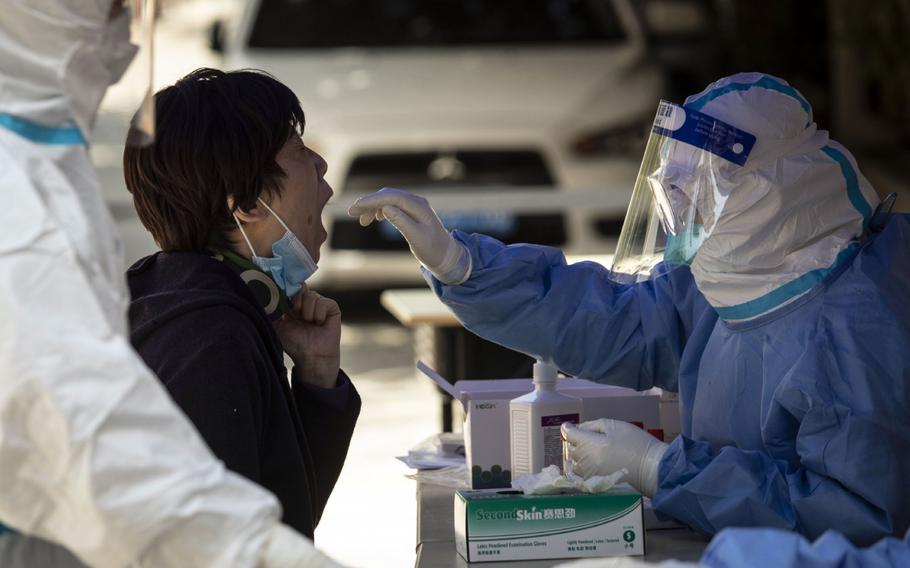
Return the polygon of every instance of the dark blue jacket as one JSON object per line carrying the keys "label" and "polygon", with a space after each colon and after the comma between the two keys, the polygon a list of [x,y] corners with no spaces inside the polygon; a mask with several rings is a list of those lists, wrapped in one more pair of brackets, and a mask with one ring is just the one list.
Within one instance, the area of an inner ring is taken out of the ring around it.
{"label": "dark blue jacket", "polygon": [[343,371],[339,373],[338,386],[330,390],[304,385],[294,370],[289,383],[281,345],[266,314],[243,280],[226,263],[199,253],[158,253],[134,263],[127,274],[132,300],[129,311],[132,343],[144,360],[163,382],[176,402],[191,419],[216,456],[222,460],[227,467],[273,492],[282,504],[284,522],[312,539],[313,533],[343,465],[360,407],[360,398]]}

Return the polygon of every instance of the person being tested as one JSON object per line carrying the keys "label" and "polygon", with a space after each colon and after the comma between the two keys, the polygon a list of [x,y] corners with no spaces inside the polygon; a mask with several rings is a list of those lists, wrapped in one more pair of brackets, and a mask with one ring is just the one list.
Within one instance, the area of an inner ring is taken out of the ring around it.
{"label": "person being tested", "polygon": [[662,511],[709,535],[731,526],[777,527],[815,538],[833,528],[858,545],[868,545],[887,535],[904,536],[910,521],[910,343],[910,219],[883,207],[849,152],[816,127],[809,102],[785,81],[756,72],[720,79],[681,105],[660,103],[611,271],[591,262],[568,265],[559,249],[528,245],[506,246],[490,237],[446,231],[425,200],[392,188],[361,198],[349,210],[364,223],[385,218],[404,234],[436,294],[478,335],[552,363],[573,376],[639,389],[655,386],[680,393],[682,434],[668,446],[626,422],[600,420],[566,431],[575,472],[588,476],[629,469],[628,479]]}
{"label": "person being tested", "polygon": [[[0,522],[15,531],[0,531],[2,565],[45,566],[52,555],[10,559],[6,551],[40,549],[27,546],[5,546],[26,534],[66,547],[81,561],[97,567],[150,566],[237,566],[250,567],[335,566],[299,534],[279,522],[280,506],[272,494],[224,468],[128,343],[126,316],[127,295],[120,248],[87,147],[98,106],[108,86],[117,82],[137,52],[130,42],[130,18],[153,17],[155,4],[137,0],[14,0],[4,3],[0,26],[0,188],[8,204],[0,213],[0,400]],[[137,115],[137,142],[149,142],[154,123],[145,106]],[[139,26],[149,40],[152,19]]]}
{"label": "person being tested", "polygon": [[[156,142],[149,147],[124,149],[124,175],[140,218],[163,250],[136,262],[127,274],[132,299],[129,312],[132,344],[160,379],[215,453],[229,468],[273,492],[282,504],[283,521],[310,539],[341,470],[360,408],[360,397],[340,366],[341,311],[335,302],[307,288],[305,282],[315,271],[326,232],[321,221],[322,210],[333,193],[324,178],[328,166],[321,156],[303,143],[304,114],[294,93],[270,75],[250,70],[228,72],[202,67],[156,94]],[[294,362],[290,385],[283,352]]]}

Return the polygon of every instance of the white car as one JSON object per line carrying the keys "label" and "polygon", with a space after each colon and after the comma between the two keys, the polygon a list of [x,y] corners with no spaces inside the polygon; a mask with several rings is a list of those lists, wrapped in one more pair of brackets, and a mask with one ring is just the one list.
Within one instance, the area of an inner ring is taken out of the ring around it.
{"label": "white car", "polygon": [[403,239],[385,223],[363,229],[343,211],[356,197],[387,185],[416,191],[429,197],[448,227],[491,234],[507,242],[533,242],[563,247],[568,254],[583,255],[612,253],[628,203],[649,126],[665,83],[661,70],[648,57],[642,29],[629,0],[275,0],[252,0],[233,27],[213,27],[213,47],[223,52],[225,69],[254,68],[266,70],[296,91],[307,117],[304,141],[322,154],[330,166],[326,178],[337,194],[324,219],[329,235],[313,285],[323,288],[385,287],[416,284],[422,280]]}

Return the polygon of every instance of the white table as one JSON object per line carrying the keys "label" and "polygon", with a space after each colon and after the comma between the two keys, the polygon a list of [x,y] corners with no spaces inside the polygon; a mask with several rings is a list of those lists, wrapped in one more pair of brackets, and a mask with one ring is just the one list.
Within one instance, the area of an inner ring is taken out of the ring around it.
{"label": "white table", "polygon": [[[467,563],[456,551],[454,541],[454,488],[417,482],[417,521],[416,568],[464,568],[470,566],[484,566],[490,568],[546,568],[569,560],[564,559],[479,563]],[[710,539],[688,529],[670,529],[648,530],[646,534],[646,553],[643,559],[648,562],[658,562],[669,559],[688,561],[698,561]]]}
{"label": "white table", "polygon": [[461,325],[451,310],[440,301],[430,289],[426,288],[418,289],[395,289],[383,291],[380,297],[381,304],[402,324],[412,328],[421,325],[428,325],[442,327],[460,327]]}

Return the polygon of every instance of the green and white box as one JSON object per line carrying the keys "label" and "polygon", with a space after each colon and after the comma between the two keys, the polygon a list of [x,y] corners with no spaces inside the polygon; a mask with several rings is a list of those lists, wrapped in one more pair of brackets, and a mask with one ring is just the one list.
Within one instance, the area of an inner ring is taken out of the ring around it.
{"label": "green and white box", "polygon": [[642,496],[630,488],[617,487],[603,494],[570,493],[555,495],[525,495],[519,492],[492,489],[482,490],[458,490],[454,498],[454,519],[456,551],[469,562],[620,556],[639,556],[645,554]]}

